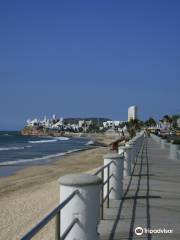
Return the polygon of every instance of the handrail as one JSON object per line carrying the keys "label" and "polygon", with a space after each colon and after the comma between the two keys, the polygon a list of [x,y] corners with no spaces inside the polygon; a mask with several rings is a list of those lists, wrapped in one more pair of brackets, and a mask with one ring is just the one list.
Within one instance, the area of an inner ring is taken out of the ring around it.
{"label": "handrail", "polygon": [[102,170],[103,170],[109,166],[114,162],[112,160],[111,162],[105,165],[96,171],[96,172],[93,174],[97,176],[98,174],[102,172]]}
{"label": "handrail", "polygon": [[180,161],[180,150],[178,150],[177,153],[177,159],[179,159]]}
{"label": "handrail", "polygon": [[111,174],[106,180],[106,181],[101,184],[104,186],[107,184],[108,184],[109,179],[115,175]]}
{"label": "handrail", "polygon": [[113,189],[112,187],[109,191],[109,193],[107,193],[107,194],[104,198],[103,203],[107,200],[109,199],[108,196]]}
{"label": "handrail", "polygon": [[[99,169],[93,174],[96,175],[96,176],[101,173],[101,179],[104,180],[104,171],[107,167],[107,177],[106,182],[105,180],[102,184],[101,193],[101,202],[100,206],[101,210],[101,218],[103,221],[104,215],[104,206],[103,206],[105,201],[107,200],[107,208],[109,208],[109,195],[112,189],[110,191],[110,179],[113,175],[111,174],[110,176],[110,165],[115,162],[112,161],[111,162],[105,165]],[[104,198],[104,186],[107,185],[107,194]]]}
{"label": "handrail", "polygon": [[24,236],[20,239],[23,240],[29,240],[39,232],[48,222],[52,220],[52,218],[56,216],[61,210],[64,207],[68,204],[75,195],[79,193],[79,192],[80,191],[76,190],[71,194],[58,206],[43,219],[35,226]]}
{"label": "handrail", "polygon": [[[57,215],[57,228],[59,229],[56,229],[56,239],[60,240],[64,240],[67,236],[73,227],[79,220],[78,218],[75,218],[68,227],[62,235],[60,238],[60,212],[71,200],[75,195],[79,193],[78,189],[77,191],[76,189],[74,192],[69,195],[66,199],[51,212],[44,218],[35,226],[25,235],[20,239],[23,240],[30,240],[34,236],[46,225]],[[101,205],[100,203],[101,211],[101,219],[103,219],[103,205],[106,200],[107,200],[107,207],[109,207],[109,195],[112,189],[108,189],[110,188],[110,184],[109,183],[110,179],[113,175],[111,174],[110,176],[110,166],[113,162],[112,160],[111,162],[106,165],[105,165],[95,172],[94,175],[97,175],[101,173],[101,177],[103,181],[104,177],[104,169],[108,168],[107,169],[107,180],[102,183],[101,196]],[[104,186],[107,185],[107,194],[104,198]]]}

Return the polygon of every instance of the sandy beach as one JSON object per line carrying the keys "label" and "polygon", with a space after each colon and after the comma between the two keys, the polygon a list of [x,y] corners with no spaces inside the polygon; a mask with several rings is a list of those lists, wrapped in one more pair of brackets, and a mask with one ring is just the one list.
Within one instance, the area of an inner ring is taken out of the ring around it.
{"label": "sandy beach", "polygon": [[[103,164],[103,154],[108,153],[108,147],[98,147],[98,148],[75,153],[66,156],[49,165],[34,166],[28,167],[17,172],[12,176],[0,178],[0,240],[15,240],[19,239],[54,208],[59,204],[59,187],[58,180],[60,176],[70,173],[91,171]],[[32,239],[54,239],[54,221],[52,221],[35,237]],[[108,144],[115,138],[111,136],[93,136],[97,141]]]}

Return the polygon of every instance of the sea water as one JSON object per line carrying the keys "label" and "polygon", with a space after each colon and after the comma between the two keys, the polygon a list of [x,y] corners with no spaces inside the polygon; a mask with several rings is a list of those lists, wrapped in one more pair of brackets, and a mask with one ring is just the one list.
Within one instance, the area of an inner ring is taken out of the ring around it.
{"label": "sea water", "polygon": [[4,176],[12,174],[15,171],[21,168],[29,165],[42,164],[46,164],[64,155],[77,151],[84,150],[91,147],[87,145],[89,139],[79,138],[55,137],[47,137],[25,136],[21,136],[20,132],[4,131],[0,131],[0,176]]}

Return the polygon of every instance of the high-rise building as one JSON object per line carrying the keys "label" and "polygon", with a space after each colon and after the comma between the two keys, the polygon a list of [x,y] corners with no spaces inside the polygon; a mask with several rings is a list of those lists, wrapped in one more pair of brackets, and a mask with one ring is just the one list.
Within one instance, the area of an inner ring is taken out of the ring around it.
{"label": "high-rise building", "polygon": [[137,119],[138,118],[137,113],[137,106],[130,106],[128,109],[128,121]]}

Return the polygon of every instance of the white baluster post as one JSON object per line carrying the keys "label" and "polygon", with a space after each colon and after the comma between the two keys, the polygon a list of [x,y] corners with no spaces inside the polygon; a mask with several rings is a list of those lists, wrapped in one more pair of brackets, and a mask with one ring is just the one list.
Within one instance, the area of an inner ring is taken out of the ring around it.
{"label": "white baluster post", "polygon": [[[109,198],[118,200],[122,199],[123,195],[123,175],[124,161],[124,157],[125,156],[114,153],[112,154],[106,154],[104,157],[104,166],[112,162],[110,166],[109,172],[110,178],[109,184],[110,192]],[[108,177],[108,174],[107,167],[104,171],[104,182],[106,181]],[[105,184],[104,189],[104,197],[106,197],[107,193],[107,187]]]}
{"label": "white baluster post", "polygon": [[64,176],[59,179],[60,187],[60,203],[62,203],[70,194],[76,190],[80,192],[73,197],[71,201],[61,210],[61,216],[60,227],[61,237],[71,223],[73,219],[78,218],[79,221],[74,226],[71,230],[66,238],[68,240],[80,239],[85,240],[98,240],[99,236],[97,232],[97,227],[99,222],[100,216],[100,189],[102,184],[102,180],[94,175],[86,174],[71,174]]}

